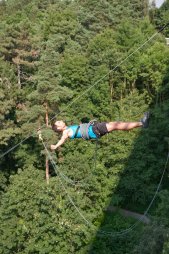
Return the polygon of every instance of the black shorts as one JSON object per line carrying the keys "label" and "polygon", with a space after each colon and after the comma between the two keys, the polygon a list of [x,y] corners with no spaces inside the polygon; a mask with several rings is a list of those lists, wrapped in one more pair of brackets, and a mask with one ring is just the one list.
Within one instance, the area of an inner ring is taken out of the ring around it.
{"label": "black shorts", "polygon": [[100,137],[108,133],[107,127],[106,126],[106,122],[96,122],[93,126],[93,132],[97,135],[95,136]]}

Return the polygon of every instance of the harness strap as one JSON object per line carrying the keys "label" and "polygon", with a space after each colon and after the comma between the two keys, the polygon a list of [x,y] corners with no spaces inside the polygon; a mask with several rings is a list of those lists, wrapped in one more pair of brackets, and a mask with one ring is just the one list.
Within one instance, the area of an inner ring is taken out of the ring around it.
{"label": "harness strap", "polygon": [[79,130],[80,128],[80,126],[78,126],[75,133],[74,138],[76,138]]}
{"label": "harness strap", "polygon": [[[74,138],[76,138],[79,130],[80,128],[80,132],[83,139],[88,140],[90,139],[88,132],[89,127],[92,125],[94,126],[95,125],[97,121],[95,120],[93,120],[88,123],[84,123],[79,125],[76,130],[75,133]],[[99,133],[96,133],[97,137],[99,137]]]}
{"label": "harness strap", "polygon": [[97,137],[98,138],[100,138],[101,135],[97,127],[97,122],[99,122],[95,119],[93,120],[91,120],[90,123],[93,127],[93,130]]}

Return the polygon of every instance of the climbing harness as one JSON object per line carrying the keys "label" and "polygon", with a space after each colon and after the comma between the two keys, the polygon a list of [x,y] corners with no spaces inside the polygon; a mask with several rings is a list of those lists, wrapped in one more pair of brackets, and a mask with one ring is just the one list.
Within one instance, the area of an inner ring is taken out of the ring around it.
{"label": "climbing harness", "polygon": [[[89,133],[89,127],[91,126],[95,126],[97,122],[97,120],[93,119],[95,120],[92,120],[88,123],[83,123],[78,126],[75,132],[74,138],[76,138],[78,134],[79,129],[81,134],[81,135],[83,139],[87,140],[91,139],[90,138],[88,131]],[[95,133],[97,136],[98,139],[100,137],[100,133],[97,131],[95,131]]]}
{"label": "climbing harness", "polygon": [[[93,119],[95,120],[92,120],[88,123],[86,123],[80,124],[79,128],[80,126],[80,131],[83,139],[87,140],[91,139],[90,138],[88,131],[90,126],[94,126],[97,122],[97,120]],[[98,132],[96,133],[97,137],[99,137],[99,133]]]}

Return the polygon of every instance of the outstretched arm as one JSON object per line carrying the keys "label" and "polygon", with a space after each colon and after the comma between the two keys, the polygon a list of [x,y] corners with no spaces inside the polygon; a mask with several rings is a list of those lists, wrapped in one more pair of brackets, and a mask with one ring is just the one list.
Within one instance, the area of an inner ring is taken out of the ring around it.
{"label": "outstretched arm", "polygon": [[68,137],[68,135],[67,134],[63,134],[61,138],[56,145],[51,145],[51,150],[55,150],[56,149],[64,143]]}

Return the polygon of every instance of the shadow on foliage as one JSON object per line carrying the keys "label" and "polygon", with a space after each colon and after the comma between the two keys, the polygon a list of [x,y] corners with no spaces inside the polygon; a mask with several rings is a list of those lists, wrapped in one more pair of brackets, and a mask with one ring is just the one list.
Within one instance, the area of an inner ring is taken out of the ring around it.
{"label": "shadow on foliage", "polygon": [[[127,215],[127,217],[120,215],[119,208],[126,210],[132,211],[139,214],[144,214],[151,202],[153,198],[160,180],[165,165],[167,153],[167,142],[165,141],[165,137],[169,136],[168,120],[169,112],[168,108],[169,104],[166,94],[162,92],[156,99],[156,105],[151,112],[151,121],[148,129],[142,129],[134,140],[132,145],[130,144],[131,149],[130,155],[126,158],[122,156],[121,161],[118,159],[108,158],[104,165],[110,174],[111,169],[113,178],[113,169],[115,174],[117,174],[116,169],[120,168],[118,173],[119,181],[117,186],[112,193],[109,204],[105,210],[103,220],[93,243],[92,244],[88,253],[93,254],[124,254],[139,253],[158,254],[162,253],[163,241],[159,245],[158,243],[153,247],[147,247],[152,243],[153,235],[145,247],[147,251],[139,252],[135,246],[139,245],[143,235],[143,230],[145,227],[143,222],[137,223],[138,220]],[[115,132],[112,134],[114,145],[118,148],[121,135],[123,136],[123,146],[128,147],[130,133]],[[150,219],[150,225],[153,220],[152,217],[155,213],[158,203],[158,194],[147,215]],[[169,184],[165,175],[159,191],[163,188],[163,189]],[[116,212],[112,212],[113,207],[117,207]],[[164,237],[158,235],[160,240]],[[132,130],[131,133],[136,131]]]}

